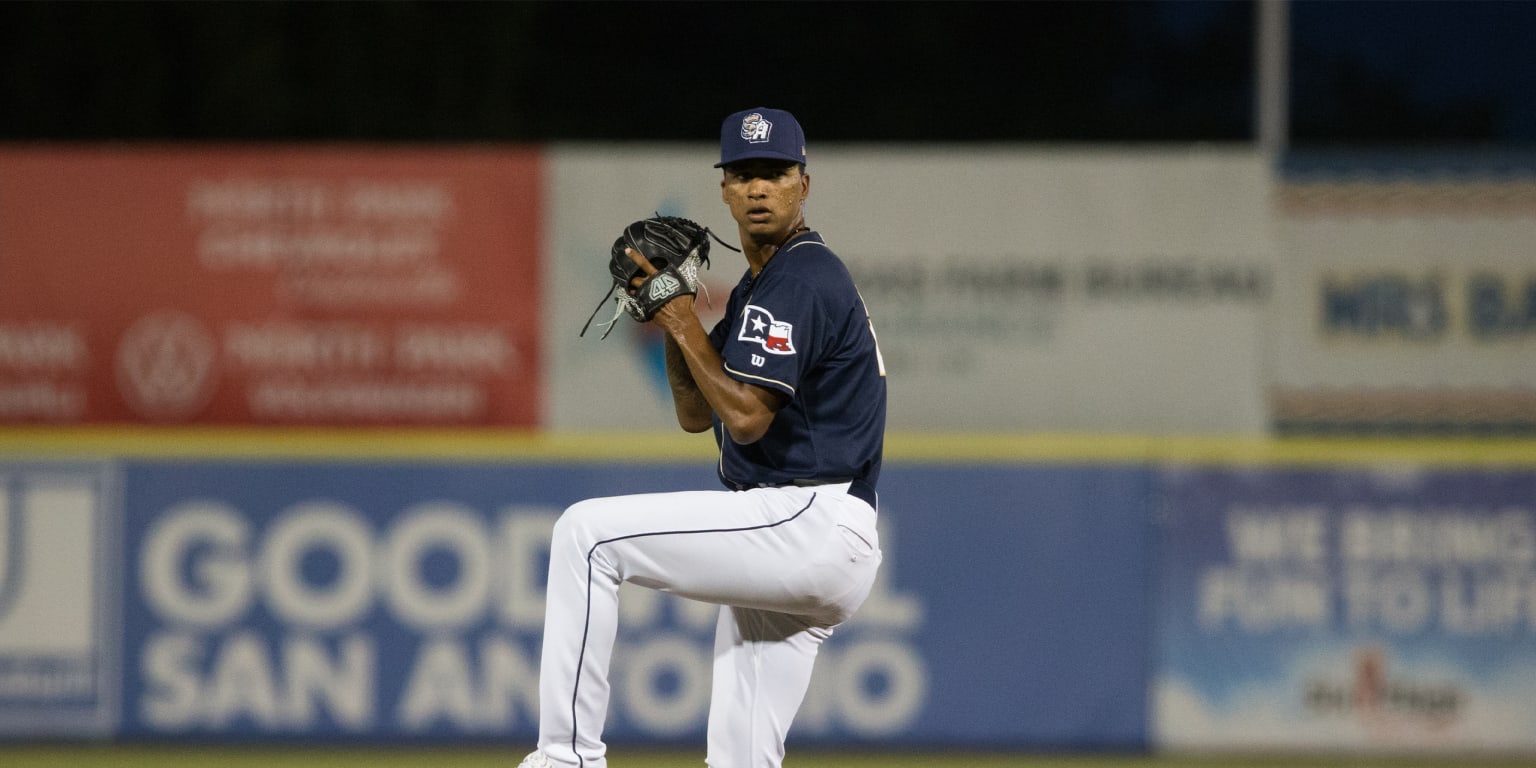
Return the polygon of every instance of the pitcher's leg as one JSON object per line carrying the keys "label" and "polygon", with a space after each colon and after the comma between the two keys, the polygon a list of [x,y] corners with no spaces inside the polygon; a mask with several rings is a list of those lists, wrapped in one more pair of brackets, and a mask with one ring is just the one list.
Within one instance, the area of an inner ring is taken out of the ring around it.
{"label": "pitcher's leg", "polygon": [[[850,549],[850,539],[838,533],[851,503],[874,517],[867,505],[833,494],[819,497],[814,490],[793,487],[742,492],[687,492],[592,499],[569,507],[556,524],[551,546],[541,678],[540,750],[561,767],[603,768],[605,750],[601,737],[609,701],[609,663],[616,633],[618,585],[622,580],[704,601],[758,609],[738,614],[741,648],[732,651],[736,666],[758,664],[762,671],[744,683],[750,711],[768,718],[742,734],[754,744],[768,744],[757,754],[770,756],[767,763],[755,757],[741,765],[777,765],[785,731],[803,696],[817,647],[829,631],[805,629],[812,624],[830,628],[850,614],[869,587],[879,556],[858,538],[859,548]],[[728,718],[741,708],[727,703]]]}
{"label": "pitcher's leg", "polygon": [[605,768],[605,747],[602,736],[610,700],[609,670],[617,628],[619,583],[628,580],[647,587],[689,593],[689,587],[701,584],[711,591],[745,589],[757,583],[772,585],[772,574],[784,571],[783,555],[764,556],[755,553],[773,548],[753,541],[804,510],[804,499],[781,499],[777,505],[757,503],[749,495],[724,492],[684,492],[589,499],[568,507],[556,523],[551,540],[540,676],[540,751],[559,768]]}
{"label": "pitcher's leg", "polygon": [[606,748],[602,738],[609,700],[609,669],[617,628],[619,578],[612,564],[593,547],[604,533],[594,527],[575,504],[557,522],[551,541],[540,674],[539,750],[558,766],[606,768]]}
{"label": "pitcher's leg", "polygon": [[821,643],[832,634],[832,629],[808,626],[803,620],[787,614],[755,609],[722,607],[716,633],[712,696],[708,724],[708,748],[706,762],[710,768],[778,768],[783,762],[787,733],[808,689],[815,659]]}

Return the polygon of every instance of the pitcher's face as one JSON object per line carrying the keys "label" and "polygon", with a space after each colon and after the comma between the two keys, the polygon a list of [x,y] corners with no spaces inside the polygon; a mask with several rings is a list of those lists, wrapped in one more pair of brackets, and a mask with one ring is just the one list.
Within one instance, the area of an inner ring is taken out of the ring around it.
{"label": "pitcher's face", "polygon": [[744,237],[759,243],[779,243],[796,227],[803,222],[803,204],[809,192],[810,179],[799,164],[765,159],[751,159],[725,166],[721,183],[722,199],[728,206]]}

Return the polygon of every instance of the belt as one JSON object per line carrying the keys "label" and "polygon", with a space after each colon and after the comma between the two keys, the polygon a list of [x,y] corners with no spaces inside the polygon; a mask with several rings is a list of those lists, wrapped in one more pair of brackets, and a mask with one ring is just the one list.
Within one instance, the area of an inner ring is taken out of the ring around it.
{"label": "belt", "polygon": [[804,487],[813,487],[837,484],[849,484],[848,494],[864,501],[872,508],[878,509],[878,496],[873,486],[866,480],[859,478],[844,477],[840,478],[824,478],[800,479],[778,484],[769,484],[764,487],[783,487],[787,486]]}
{"label": "belt", "polygon": [[850,483],[856,478],[848,477],[841,478],[798,479],[782,485],[791,485],[799,487],[812,487],[824,485]]}

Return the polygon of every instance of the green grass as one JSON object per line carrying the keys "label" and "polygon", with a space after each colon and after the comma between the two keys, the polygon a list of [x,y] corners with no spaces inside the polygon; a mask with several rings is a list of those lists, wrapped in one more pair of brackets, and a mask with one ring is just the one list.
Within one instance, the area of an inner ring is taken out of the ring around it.
{"label": "green grass", "polygon": [[[7,768],[514,768],[527,750],[521,745],[504,749],[427,747],[369,748],[174,747],[49,745],[45,746],[0,746],[0,766]],[[951,752],[812,752],[791,750],[785,768],[1336,768],[1512,768],[1536,764],[1536,756],[1492,758],[1321,756],[1165,756],[1074,754],[1049,755]],[[611,768],[703,768],[702,744],[697,752],[614,750],[608,760]]]}

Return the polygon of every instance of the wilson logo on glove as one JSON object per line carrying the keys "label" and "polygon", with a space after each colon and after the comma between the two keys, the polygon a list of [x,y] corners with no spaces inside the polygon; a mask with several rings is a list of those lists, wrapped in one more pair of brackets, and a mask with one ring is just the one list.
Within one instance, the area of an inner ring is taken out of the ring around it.
{"label": "wilson logo on glove", "polygon": [[771,354],[782,355],[792,355],[796,353],[792,337],[793,325],[786,321],[776,320],[770,312],[758,306],[748,304],[744,310],[742,327],[738,334],[738,340],[755,343]]}

